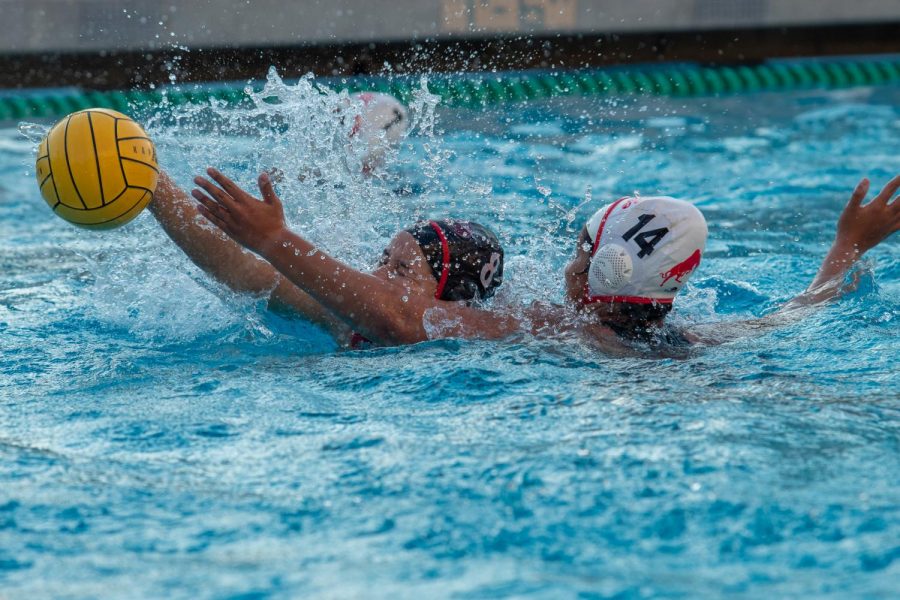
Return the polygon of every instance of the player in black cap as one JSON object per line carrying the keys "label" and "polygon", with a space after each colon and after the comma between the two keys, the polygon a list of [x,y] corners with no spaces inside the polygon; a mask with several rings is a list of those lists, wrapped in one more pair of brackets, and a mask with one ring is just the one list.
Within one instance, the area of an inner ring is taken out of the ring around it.
{"label": "player in black cap", "polygon": [[411,234],[418,244],[438,283],[435,297],[444,300],[469,300],[489,298],[502,282],[503,266],[503,251],[498,239],[489,229],[477,223],[457,220],[422,221],[406,231]]}
{"label": "player in black cap", "polygon": [[[503,250],[495,234],[478,223],[460,220],[421,221],[395,235],[373,272],[360,272],[316,248],[312,243],[286,229],[280,200],[276,197],[268,174],[261,175],[259,183],[263,201],[253,198],[217,170],[207,170],[210,180],[199,176],[194,181],[200,188],[191,193],[201,204],[194,204],[163,172],[151,208],[159,223],[196,264],[236,291],[268,294],[271,307],[305,317],[328,330],[341,344],[354,347],[366,342],[387,345],[418,342],[434,337],[500,337],[517,327],[513,320],[484,311],[478,304],[493,295],[503,279]],[[201,227],[193,217],[199,211],[235,241],[220,236],[216,231]],[[441,322],[440,333],[426,331],[427,319]],[[234,241],[258,254],[262,259],[244,252]]]}

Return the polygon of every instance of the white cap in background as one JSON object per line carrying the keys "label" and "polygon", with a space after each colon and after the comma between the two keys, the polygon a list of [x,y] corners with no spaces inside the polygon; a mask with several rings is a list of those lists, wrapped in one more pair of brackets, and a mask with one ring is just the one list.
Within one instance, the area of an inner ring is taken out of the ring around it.
{"label": "white cap in background", "polygon": [[409,119],[406,107],[397,99],[389,94],[374,92],[364,92],[353,95],[351,99],[362,104],[350,132],[351,141],[364,143],[364,163],[371,167],[382,159],[386,150],[403,139],[409,128]]}

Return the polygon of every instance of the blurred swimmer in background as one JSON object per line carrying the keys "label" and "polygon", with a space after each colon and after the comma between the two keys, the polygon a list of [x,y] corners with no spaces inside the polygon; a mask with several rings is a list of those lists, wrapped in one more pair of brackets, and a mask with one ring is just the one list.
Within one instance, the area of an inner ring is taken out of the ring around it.
{"label": "blurred swimmer in background", "polygon": [[361,144],[363,153],[363,172],[368,174],[383,166],[385,156],[389,149],[399,144],[408,133],[410,124],[407,109],[398,99],[388,94],[375,92],[363,92],[351,96],[351,100],[358,104],[358,114],[354,114],[350,137],[351,145]]}
{"label": "blurred swimmer in background", "polygon": [[[375,92],[361,92],[351,95],[346,101],[346,105],[336,110],[337,124],[347,130],[347,158],[361,161],[356,165],[364,176],[372,176],[385,167],[385,160],[391,149],[396,148],[409,132],[410,126],[409,112],[404,104],[390,94]],[[316,168],[296,174],[300,181],[311,179],[321,184],[328,183]],[[276,184],[282,182],[286,175],[280,168],[273,168],[268,172]]]}

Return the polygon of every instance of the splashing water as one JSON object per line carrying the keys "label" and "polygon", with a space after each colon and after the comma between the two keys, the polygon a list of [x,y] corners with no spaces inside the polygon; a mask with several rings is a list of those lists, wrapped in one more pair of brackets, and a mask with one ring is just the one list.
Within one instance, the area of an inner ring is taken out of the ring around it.
{"label": "splashing water", "polygon": [[[166,99],[142,118],[157,147],[160,163],[186,191],[192,187],[191,178],[214,165],[258,198],[257,178],[260,172],[277,170],[276,190],[283,202],[287,224],[348,264],[361,269],[370,269],[391,237],[420,217],[446,214],[444,189],[439,180],[426,178],[415,195],[397,195],[397,170],[418,169],[431,173],[445,173],[450,157],[435,136],[435,109],[439,99],[428,91],[426,78],[412,95],[410,137],[388,151],[383,161],[391,170],[376,170],[372,177],[364,175],[362,166],[368,148],[349,136],[362,105],[345,91],[334,91],[308,75],[289,85],[271,68],[261,89],[247,88],[248,102],[234,107],[213,99],[205,105],[172,106]],[[93,290],[96,317],[115,321],[151,337],[192,337],[211,324],[192,320],[185,328],[185,318],[191,314],[219,314],[213,331],[267,332],[252,302],[223,289],[194,268],[146,218],[135,225],[146,249],[136,252],[133,244],[108,249],[89,261],[97,282]],[[409,150],[423,139],[429,147],[424,160]],[[463,198],[454,206],[458,214],[465,214],[469,201]]]}
{"label": "splashing water", "polygon": [[[192,178],[213,165],[258,198],[257,175],[262,172],[278,173],[276,190],[283,202],[288,225],[350,265],[363,270],[370,269],[391,237],[420,218],[477,218],[495,230],[506,247],[518,222],[505,222],[508,211],[517,212],[528,197],[495,193],[492,175],[473,168],[468,156],[459,157],[449,145],[438,120],[438,97],[428,91],[428,77],[422,77],[410,100],[411,126],[401,143],[389,148],[380,168],[367,177],[362,170],[368,147],[351,137],[351,129],[363,106],[344,90],[336,90],[308,75],[289,84],[272,67],[260,88],[246,87],[247,101],[236,106],[211,98],[206,104],[173,105],[165,93],[159,106],[133,111],[156,145],[161,167],[186,191],[193,187]],[[79,254],[92,280],[86,312],[94,319],[127,329],[145,340],[188,340],[207,335],[263,337],[270,334],[259,300],[232,293],[197,269],[146,215],[125,228],[91,240]],[[535,196],[559,216],[536,223],[545,233],[528,244],[525,254],[508,258],[507,273],[518,273],[495,299],[513,308],[547,293],[542,260],[561,254],[551,237],[563,219],[570,223],[574,217],[537,178],[532,178]],[[22,123],[19,132],[34,144],[47,132],[44,124]],[[492,152],[499,141],[485,139],[486,148]],[[197,315],[216,315],[216,319],[196,319]],[[481,121],[481,115],[471,114],[474,125]],[[407,190],[410,180],[415,182],[414,194]]]}
{"label": "splashing water", "polygon": [[[148,118],[148,129],[158,146],[162,164],[185,165],[189,173],[203,173],[207,166],[216,166],[226,173],[234,173],[242,186],[257,195],[256,174],[276,169],[283,175],[277,185],[289,224],[357,267],[365,267],[395,231],[409,222],[410,213],[427,212],[433,204],[427,188],[414,199],[399,199],[394,192],[387,172],[378,172],[375,177],[365,177],[362,167],[367,147],[351,139],[351,131],[363,105],[351,98],[345,90],[337,92],[318,82],[309,74],[292,85],[284,82],[272,67],[261,90],[246,89],[250,102],[233,108],[214,100],[205,106],[181,106],[173,113],[156,111]],[[429,93],[425,80],[413,96],[411,135],[433,138],[434,109],[439,98]],[[385,161],[394,168],[403,165],[403,147],[390,148]],[[424,161],[437,173],[447,157],[437,154]]]}
{"label": "splashing water", "polygon": [[35,152],[37,151],[37,147],[50,130],[49,125],[27,122],[23,122],[19,124],[18,129],[19,133],[34,145]]}

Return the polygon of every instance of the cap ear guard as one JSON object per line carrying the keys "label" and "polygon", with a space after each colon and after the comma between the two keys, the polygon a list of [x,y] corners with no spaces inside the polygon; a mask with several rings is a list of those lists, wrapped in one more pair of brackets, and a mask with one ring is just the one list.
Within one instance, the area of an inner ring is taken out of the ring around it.
{"label": "cap ear guard", "polygon": [[476,282],[470,279],[458,279],[453,286],[448,286],[443,290],[441,296],[437,299],[452,301],[467,301],[478,300],[482,298],[482,294]]}
{"label": "cap ear guard", "polygon": [[620,289],[631,281],[634,271],[633,261],[627,249],[617,244],[606,244],[598,249],[591,260],[588,275],[588,281],[591,289],[595,291],[613,293]]}
{"label": "cap ear guard", "polygon": [[455,264],[454,275],[443,292],[441,299],[448,300],[485,300],[493,296],[497,288],[503,283],[503,251],[499,246],[491,246],[487,248],[475,249],[460,258],[460,262]]}

